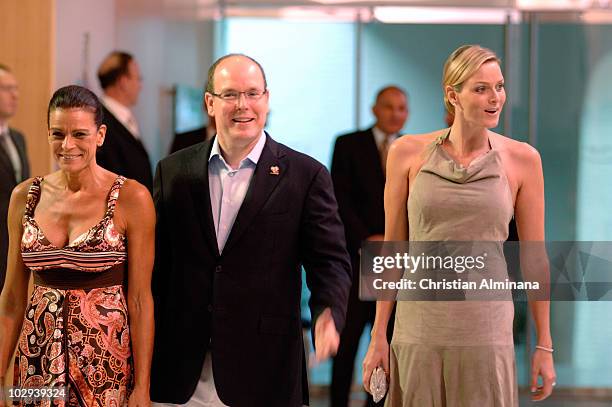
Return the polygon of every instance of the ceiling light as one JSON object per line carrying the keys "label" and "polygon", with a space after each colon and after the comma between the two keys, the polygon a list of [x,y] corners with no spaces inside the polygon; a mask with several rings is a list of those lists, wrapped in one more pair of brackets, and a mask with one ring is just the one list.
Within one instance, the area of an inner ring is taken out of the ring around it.
{"label": "ceiling light", "polygon": [[376,7],[374,10],[374,17],[379,21],[386,23],[447,24],[506,24],[509,14],[513,22],[520,21],[520,16],[519,12],[502,9],[480,8],[455,8],[433,7]]}

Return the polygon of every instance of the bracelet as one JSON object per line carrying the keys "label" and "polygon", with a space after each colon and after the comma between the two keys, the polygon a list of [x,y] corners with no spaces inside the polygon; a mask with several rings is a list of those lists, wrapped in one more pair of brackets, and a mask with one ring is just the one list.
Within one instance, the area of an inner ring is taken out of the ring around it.
{"label": "bracelet", "polygon": [[535,349],[539,349],[546,352],[551,353],[553,353],[555,349],[546,347],[540,345],[536,345],[535,348]]}

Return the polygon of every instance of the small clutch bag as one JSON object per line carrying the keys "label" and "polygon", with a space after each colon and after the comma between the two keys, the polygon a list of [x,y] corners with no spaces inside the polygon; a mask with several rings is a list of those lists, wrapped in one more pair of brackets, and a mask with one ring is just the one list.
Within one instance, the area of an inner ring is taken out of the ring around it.
{"label": "small clutch bag", "polygon": [[374,402],[378,403],[385,395],[387,391],[388,385],[385,372],[383,368],[379,366],[373,370],[370,379],[370,391],[373,397]]}

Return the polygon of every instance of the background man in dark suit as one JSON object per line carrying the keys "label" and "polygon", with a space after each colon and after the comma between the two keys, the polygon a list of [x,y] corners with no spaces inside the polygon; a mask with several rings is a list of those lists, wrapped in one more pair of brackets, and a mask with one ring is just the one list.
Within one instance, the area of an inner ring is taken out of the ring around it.
{"label": "background man in dark suit", "polygon": [[136,120],[130,108],[136,104],[141,90],[141,78],[138,64],[130,54],[119,51],[114,51],[103,60],[98,70],[98,77],[104,94],[101,98],[103,105],[104,123],[107,127],[106,137],[104,143],[98,150],[96,156],[97,163],[109,170],[137,181],[144,185],[150,190],[152,189],[152,176],[151,165],[148,154],[140,139],[140,131]]}
{"label": "background man in dark suit", "polygon": [[192,406],[273,407],[297,407],[308,403],[308,388],[300,319],[301,265],[306,269],[307,282],[312,293],[310,304],[314,319],[314,341],[318,360],[335,354],[344,320],[350,284],[350,264],[330,176],[322,164],[275,141],[263,131],[267,116],[269,95],[263,70],[257,62],[245,55],[229,55],[219,59],[210,69],[205,97],[207,112],[216,119],[217,136],[211,140],[179,151],[159,163],[155,177],[154,198],[158,215],[156,257],[153,285],[155,304],[156,334],[151,387],[153,401],[164,403],[188,403]]}
{"label": "background man in dark suit", "polygon": [[[344,135],[337,138],[334,150],[331,172],[340,212],[345,228],[348,249],[351,257],[353,276],[345,328],[342,334],[338,352],[333,361],[331,392],[331,407],[346,407],[353,378],[354,362],[360,338],[366,325],[374,320],[375,302],[363,302],[358,299],[359,279],[359,249],[363,240],[382,240],[384,232],[384,204],[383,199],[385,179],[385,162],[389,146],[398,136],[408,117],[408,107],[406,93],[397,86],[389,86],[379,90],[372,111],[377,121],[372,128]],[[374,405],[370,395],[365,405]]]}
{"label": "background man in dark suit", "polygon": [[27,158],[25,141],[22,134],[8,126],[8,120],[16,114],[18,100],[18,85],[16,79],[7,66],[0,64],[0,292],[4,283],[6,272],[6,259],[8,247],[8,237],[7,222],[8,206],[12,189],[19,183],[29,177],[29,163]]}
{"label": "background man in dark suit", "polygon": [[216,134],[216,130],[214,118],[209,116],[207,125],[190,131],[175,134],[170,150],[170,154],[193,145],[210,139]]}

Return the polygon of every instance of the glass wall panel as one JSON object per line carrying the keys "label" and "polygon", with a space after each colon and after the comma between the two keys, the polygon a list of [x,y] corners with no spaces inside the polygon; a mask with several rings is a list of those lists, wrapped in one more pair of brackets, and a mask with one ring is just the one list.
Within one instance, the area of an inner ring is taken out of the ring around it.
{"label": "glass wall panel", "polygon": [[307,154],[328,165],[331,159],[332,142],[339,133],[352,127],[355,121],[354,105],[355,95],[355,26],[351,23],[327,23],[303,22],[266,19],[231,18],[226,21],[225,38],[225,52],[240,52],[254,57],[261,63],[266,71],[270,92],[270,112],[267,129],[276,140]]}
{"label": "glass wall panel", "polygon": [[[609,171],[612,164],[612,141],[609,136],[612,128],[612,117],[610,113],[612,86],[609,73],[612,66],[612,25],[541,22],[538,29],[538,60],[532,62],[538,64],[537,75],[538,111],[537,146],[542,156],[546,184],[547,236],[548,240],[612,240],[612,222],[609,208],[612,204]],[[559,385],[576,388],[585,387],[612,387],[612,354],[609,350],[612,342],[612,325],[610,321],[612,302],[591,302],[553,303],[553,334],[558,351],[556,358]]]}
{"label": "glass wall panel", "polygon": [[361,126],[370,126],[373,122],[373,117],[370,111],[376,92],[382,87],[389,84],[398,84],[409,93],[410,116],[404,131],[410,134],[428,132],[446,127],[444,120],[445,114],[441,84],[443,65],[446,59],[454,49],[463,44],[480,44],[491,49],[500,56],[504,56],[504,27],[500,25],[470,25],[448,24],[433,25],[425,24],[388,24],[372,23],[364,25],[363,32],[362,64],[360,112]]}

